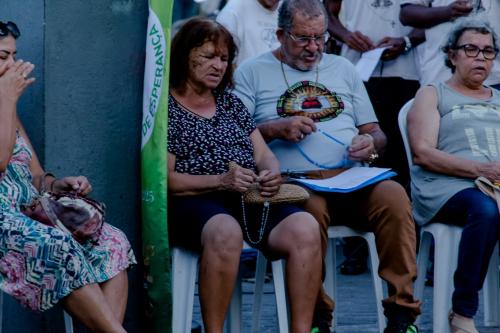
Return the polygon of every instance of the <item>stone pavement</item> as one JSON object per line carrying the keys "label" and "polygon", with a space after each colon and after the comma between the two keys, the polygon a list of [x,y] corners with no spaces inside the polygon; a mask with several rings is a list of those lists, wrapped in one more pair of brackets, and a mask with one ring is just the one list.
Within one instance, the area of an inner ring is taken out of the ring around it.
{"label": "stone pavement", "polygon": [[[377,333],[377,326],[376,307],[372,285],[370,271],[364,274],[356,276],[346,276],[339,274],[337,275],[339,279],[338,292],[339,296],[336,302],[336,320],[337,322],[336,333]],[[263,298],[261,317],[261,333],[277,333],[277,322],[276,309],[273,286],[273,282],[267,282],[264,288],[265,294]],[[254,284],[250,282],[243,282],[243,333],[250,333],[253,289]],[[426,287],[424,293],[423,312],[420,325],[419,325],[420,333],[432,333],[432,287]],[[483,327],[483,307],[481,298],[479,314],[476,319],[476,323],[480,333],[500,333],[500,327]],[[199,303],[196,294],[193,319],[201,323]],[[342,251],[337,251],[337,253],[342,253]]]}

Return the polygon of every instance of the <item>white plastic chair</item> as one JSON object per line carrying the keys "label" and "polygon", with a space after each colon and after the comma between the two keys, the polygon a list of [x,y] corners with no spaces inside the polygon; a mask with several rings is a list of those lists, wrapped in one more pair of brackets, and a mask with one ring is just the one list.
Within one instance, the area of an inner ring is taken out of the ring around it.
{"label": "white plastic chair", "polygon": [[[199,254],[182,248],[172,247],[172,283],[173,305],[173,321],[172,325],[173,333],[191,333],[192,315]],[[229,333],[237,333],[242,332],[241,307],[241,279],[239,276],[235,285],[231,301],[226,318],[225,331]],[[280,304],[278,300],[284,299],[284,283],[283,260],[273,261],[273,277],[278,289],[277,297],[278,308],[281,314],[284,310],[284,314],[279,315],[280,318],[285,318],[279,321],[281,333],[288,333],[288,322],[286,318],[286,301]],[[265,275],[265,268],[266,262],[263,263],[264,267],[262,270],[262,260],[266,259],[259,253],[260,262],[256,265],[261,268],[256,270],[256,290],[259,281],[264,281]],[[252,319],[255,326],[253,326],[255,332],[259,332],[258,325],[258,319],[255,319],[256,314],[260,314],[260,309],[261,299],[254,303]],[[262,296],[262,285],[258,294]],[[257,308],[255,304],[259,304]]]}
{"label": "white plastic chair", "polygon": [[[383,332],[386,324],[382,306],[383,290],[382,281],[378,275],[378,271],[379,261],[376,249],[374,233],[370,232],[360,232],[345,226],[332,226],[328,228],[328,235],[329,239],[326,260],[326,274],[324,284],[327,293],[336,301],[336,254],[335,239],[340,238],[354,236],[359,236],[363,238],[367,241],[370,254],[370,259],[372,270],[372,277],[374,286],[377,309],[379,331]],[[278,261],[273,262],[273,276],[278,314],[279,330],[280,333],[288,333],[289,314],[287,310],[287,303],[284,280],[283,268],[283,264]],[[252,320],[253,333],[259,333],[260,302],[260,298],[262,294],[262,286],[264,281],[264,277],[258,270],[264,270],[267,262],[264,256],[259,256],[258,259],[256,273],[256,282],[254,298],[254,306]],[[335,330],[335,320],[332,321],[332,329]],[[280,275],[275,275],[277,271]]]}
{"label": "white plastic chair", "polygon": [[[65,311],[63,311],[64,315],[64,317],[65,333],[73,333],[73,322],[71,316]],[[3,313],[4,293],[0,291],[0,333],[1,333],[3,329],[2,325],[3,321]]]}
{"label": "white plastic chair", "polygon": [[[462,231],[462,227],[439,223],[432,223],[422,227],[420,248],[417,262],[418,276],[415,285],[415,295],[416,299],[422,299],[426,273],[429,262],[429,255],[432,238],[434,238],[435,247],[433,305],[433,332],[449,333],[448,313],[451,308],[451,297],[453,289],[453,275],[457,265],[458,249]],[[499,297],[498,247],[497,243],[490,261],[488,273],[484,285],[485,317],[485,326],[499,326]],[[413,102],[413,98],[403,106],[398,117],[398,121],[404,144],[409,166],[413,165],[411,150],[409,144],[407,130],[407,114]]]}
{"label": "white plastic chair", "polygon": [[[330,226],[328,229],[328,239],[329,237],[326,259],[326,273],[324,285],[326,291],[335,301],[339,300],[337,296],[337,286],[336,269],[337,265],[336,258],[336,239],[340,238],[356,236],[362,237],[367,242],[369,251],[372,278],[375,294],[375,299],[377,308],[377,312],[379,332],[383,333],[386,323],[382,305],[383,293],[383,286],[382,281],[378,274],[379,260],[376,248],[375,237],[373,232],[367,232],[357,231],[346,226]],[[332,323],[332,328],[335,332],[336,319],[335,321],[335,311]]]}

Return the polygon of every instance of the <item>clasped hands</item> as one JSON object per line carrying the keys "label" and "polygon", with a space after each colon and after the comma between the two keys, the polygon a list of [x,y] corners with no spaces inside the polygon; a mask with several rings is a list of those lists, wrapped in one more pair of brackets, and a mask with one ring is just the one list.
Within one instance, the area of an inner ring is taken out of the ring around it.
{"label": "clasped hands", "polygon": [[403,37],[385,37],[376,43],[373,42],[370,38],[359,31],[355,31],[349,33],[345,39],[345,43],[352,49],[362,53],[368,51],[381,47],[388,47],[384,51],[382,55],[382,60],[392,60],[396,58],[404,52],[406,44]]}
{"label": "clasped hands", "polygon": [[273,196],[278,192],[282,181],[281,174],[278,172],[274,172],[270,170],[261,170],[257,175],[253,170],[244,168],[240,166],[234,166],[227,172],[219,176],[222,185],[222,189],[232,191],[243,193],[253,188],[259,188],[261,196]]}

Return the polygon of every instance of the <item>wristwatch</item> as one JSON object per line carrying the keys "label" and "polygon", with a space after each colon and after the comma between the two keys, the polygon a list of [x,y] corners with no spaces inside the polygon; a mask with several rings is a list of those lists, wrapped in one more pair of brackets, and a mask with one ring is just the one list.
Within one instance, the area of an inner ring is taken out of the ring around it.
{"label": "wristwatch", "polygon": [[405,40],[405,45],[404,52],[406,53],[410,51],[412,47],[412,44],[410,38],[407,36],[403,36],[404,42]]}

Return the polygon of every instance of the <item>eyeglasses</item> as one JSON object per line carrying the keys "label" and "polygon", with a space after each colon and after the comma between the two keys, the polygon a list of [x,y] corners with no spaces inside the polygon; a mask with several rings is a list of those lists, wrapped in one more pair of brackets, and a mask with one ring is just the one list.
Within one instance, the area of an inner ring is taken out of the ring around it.
{"label": "eyeglasses", "polygon": [[478,46],[471,44],[466,44],[459,46],[455,47],[455,49],[463,49],[467,57],[477,57],[481,51],[485,59],[490,60],[491,60],[495,59],[499,50],[496,48],[490,47],[486,47],[482,49],[481,50]]}
{"label": "eyeglasses", "polygon": [[9,33],[16,39],[21,35],[20,31],[17,26],[14,22],[9,21],[6,23],[0,21],[0,36],[3,37],[8,35]]}
{"label": "eyeglasses", "polygon": [[325,44],[329,37],[328,31],[318,36],[297,36],[288,31],[286,32],[290,37],[297,45],[298,46],[303,47],[307,45],[312,41],[313,42],[317,45],[321,45]]}

